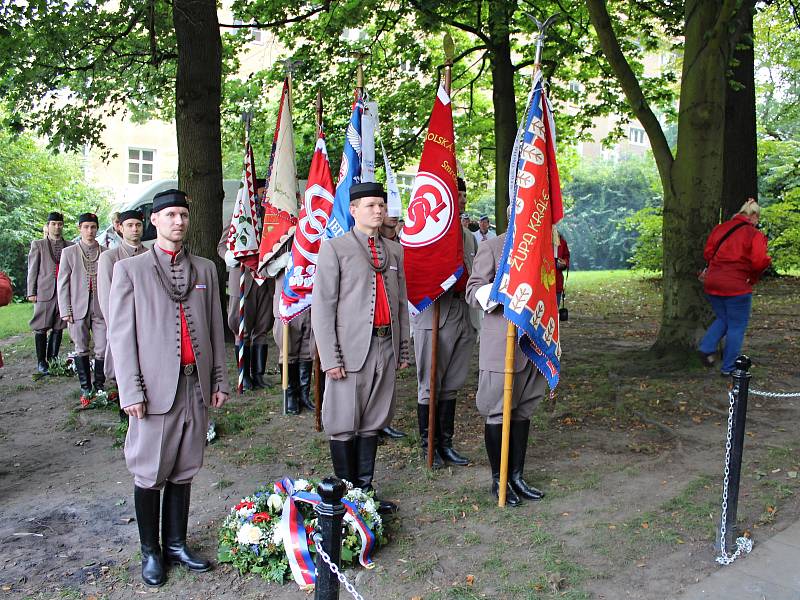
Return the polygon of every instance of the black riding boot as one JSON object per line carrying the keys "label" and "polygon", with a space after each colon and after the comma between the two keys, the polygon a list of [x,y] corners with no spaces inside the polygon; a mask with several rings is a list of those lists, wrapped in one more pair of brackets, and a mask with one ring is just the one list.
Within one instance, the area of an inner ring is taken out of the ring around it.
{"label": "black riding boot", "polygon": [[140,539],[142,562],[142,578],[145,584],[151,586],[162,586],[165,582],[165,573],[163,559],[159,539],[160,492],[156,489],[149,489],[134,487],[135,510]]}
{"label": "black riding boot", "polygon": [[162,514],[162,539],[164,547],[164,559],[167,564],[178,564],[186,566],[190,571],[203,572],[210,570],[211,566],[209,561],[196,555],[187,547],[186,543],[191,486],[190,484],[175,484],[167,481],[164,491]]}
{"label": "black riding boot", "polygon": [[311,399],[311,387],[312,367],[313,363],[310,361],[301,361],[299,364],[299,385],[300,401],[303,407],[311,411],[314,411],[316,407],[314,403]]}
{"label": "black riding boot", "polygon": [[[495,498],[499,498],[500,471],[501,457],[502,424],[487,424],[485,426],[485,443],[492,473],[492,482],[491,491]],[[506,492],[506,503],[510,506],[517,506],[522,504],[521,500],[508,482]]]}
{"label": "black riding boot", "polygon": [[469,459],[461,455],[453,449],[454,422],[455,416],[455,399],[450,399],[446,400],[441,400],[437,405],[437,448],[443,460],[458,466],[465,466],[469,464]]}
{"label": "black riding boot", "polygon": [[[420,435],[420,444],[424,460],[427,460],[427,456],[429,427],[429,405],[417,404],[418,427]],[[443,467],[444,463],[434,443],[433,464],[433,468],[438,469]]]}
{"label": "black riding boot", "polygon": [[82,397],[87,398],[92,395],[92,383],[89,356],[74,356],[74,362],[80,385]]}
{"label": "black riding boot", "polygon": [[[251,371],[251,347],[248,345],[244,345],[243,350],[243,390],[248,391],[253,389],[253,384],[250,373]],[[236,363],[238,368],[239,352],[241,349],[241,344],[237,346]]]}
{"label": "black riding boot", "polygon": [[300,378],[299,363],[289,363],[288,368],[288,386],[285,392],[286,394],[286,406],[287,414],[296,415],[300,415],[299,395],[300,397]]}
{"label": "black riding boot", "polygon": [[[378,436],[365,437],[357,436],[356,438],[357,462],[356,466],[357,470],[357,480],[354,484],[365,492],[374,491],[372,483],[374,476],[375,462],[378,444]],[[379,500],[375,494],[374,500],[378,505],[378,512],[381,514],[389,514],[396,513],[398,509],[397,505],[392,502],[384,500]]]}
{"label": "black riding boot", "polygon": [[250,366],[252,383],[253,389],[262,389],[268,387],[264,379],[264,374],[266,369],[267,355],[267,345],[263,344],[253,344],[252,349],[251,362]]}
{"label": "black riding boot", "polygon": [[37,372],[43,375],[49,375],[47,359],[47,333],[35,333],[35,345],[37,360]]}
{"label": "black riding boot", "polygon": [[400,439],[406,437],[407,435],[406,433],[389,425],[385,427],[379,432],[379,436],[383,437],[387,437],[391,439]]}
{"label": "black riding boot", "polygon": [[105,385],[106,377],[104,371],[104,359],[94,358],[94,390],[96,391],[105,390]]}
{"label": "black riding boot", "polygon": [[56,330],[54,329],[50,331],[47,347],[47,358],[48,362],[58,357],[63,334],[63,330]]}
{"label": "black riding boot", "polygon": [[510,451],[509,470],[510,470],[509,483],[516,493],[523,498],[531,500],[539,500],[543,498],[545,494],[539,490],[528,485],[523,478],[530,422],[529,420],[518,420],[511,422]]}
{"label": "black riding boot", "polygon": [[344,441],[340,440],[329,440],[329,444],[332,464],[336,477],[342,480],[345,480],[356,486],[356,455],[355,438]]}

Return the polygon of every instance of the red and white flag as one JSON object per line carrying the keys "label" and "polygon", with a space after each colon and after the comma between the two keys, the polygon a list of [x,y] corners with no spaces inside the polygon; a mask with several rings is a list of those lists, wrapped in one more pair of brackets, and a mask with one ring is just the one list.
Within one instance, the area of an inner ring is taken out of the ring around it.
{"label": "red and white flag", "polygon": [[311,306],[319,250],[333,206],[335,190],[330,169],[324,135],[320,129],[311,164],[306,188],[291,251],[291,262],[287,268],[279,306],[281,321],[288,322]]}
{"label": "red and white flag", "polygon": [[401,235],[401,242],[404,247],[404,260],[410,314],[415,315],[432,305],[437,298],[463,278],[465,271],[463,260],[463,242],[457,202],[457,178],[452,111],[450,98],[444,87],[440,85],[434,105],[417,175],[415,179],[404,225]]}
{"label": "red and white flag", "polygon": [[258,267],[260,239],[257,215],[257,199],[256,177],[253,151],[249,139],[246,143],[242,181],[242,185],[238,191],[229,229],[227,241],[227,248],[243,266],[255,271]]}
{"label": "red and white flag", "polygon": [[293,234],[297,223],[298,203],[295,151],[291,110],[291,96],[287,77],[284,82],[267,177],[267,187],[263,204],[264,208],[263,225],[259,253],[259,271],[271,261]]}

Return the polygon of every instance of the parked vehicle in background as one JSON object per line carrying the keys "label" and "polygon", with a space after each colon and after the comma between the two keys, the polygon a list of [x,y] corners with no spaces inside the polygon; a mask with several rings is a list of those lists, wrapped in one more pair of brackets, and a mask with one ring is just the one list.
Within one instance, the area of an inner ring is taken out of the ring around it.
{"label": "parked vehicle in background", "polygon": [[[154,195],[162,191],[178,187],[177,180],[164,180],[151,181],[148,185],[143,185],[140,194],[134,199],[116,208],[119,212],[130,210],[141,210],[144,215],[144,229],[142,241],[147,247],[151,246],[156,237],[156,230],[150,222],[150,217],[152,210],[152,199]],[[222,210],[222,221],[219,232],[215,233],[216,236],[229,221],[232,213],[238,190],[240,186],[241,181],[228,179],[223,181],[224,195]],[[97,240],[101,246],[108,247],[110,241],[114,235],[113,224],[109,223],[97,234]]]}

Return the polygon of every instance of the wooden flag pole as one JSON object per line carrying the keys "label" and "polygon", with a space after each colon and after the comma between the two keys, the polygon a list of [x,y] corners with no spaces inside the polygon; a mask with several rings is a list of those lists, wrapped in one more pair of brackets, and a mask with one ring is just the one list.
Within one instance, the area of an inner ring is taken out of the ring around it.
{"label": "wooden flag pole", "polygon": [[506,496],[508,480],[508,472],[510,437],[514,368],[514,357],[516,345],[516,326],[510,320],[507,325],[505,361],[504,378],[504,390],[501,447],[500,477],[498,495],[498,507],[504,507],[506,503]]}
{"label": "wooden flag pole", "polygon": [[[318,433],[322,431],[321,415],[322,401],[322,379],[323,375],[321,368],[319,352],[315,345],[313,361],[314,392],[315,408],[315,428]],[[316,116],[318,135],[322,128],[323,105],[321,89],[318,89],[316,104]]]}
{"label": "wooden flag pole", "polygon": [[435,301],[432,308],[431,353],[430,370],[429,393],[428,431],[427,454],[427,465],[429,469],[433,469],[433,461],[435,449],[436,413],[437,400],[436,393],[437,373],[438,363],[437,359],[438,355],[439,322],[440,316],[440,303]]}
{"label": "wooden flag pole", "polygon": [[[432,309],[431,352],[429,394],[428,431],[427,452],[427,467],[432,470],[435,450],[437,411],[437,384],[439,328],[440,314],[440,302],[434,301]],[[446,33],[444,40],[444,48],[446,56],[444,80],[444,87],[449,96],[451,88],[452,66],[454,50],[452,38]]]}
{"label": "wooden flag pole", "polygon": [[[282,351],[282,379],[283,401],[283,415],[288,414],[288,403],[287,392],[289,385],[289,365],[288,361],[290,328],[288,323],[284,321],[283,326]],[[292,74],[302,63],[302,61],[295,61],[290,58],[285,60],[285,70],[287,75],[288,85],[289,106],[291,107],[292,89]],[[288,273],[285,272],[284,277],[288,277]],[[276,294],[281,292],[276,289]]]}

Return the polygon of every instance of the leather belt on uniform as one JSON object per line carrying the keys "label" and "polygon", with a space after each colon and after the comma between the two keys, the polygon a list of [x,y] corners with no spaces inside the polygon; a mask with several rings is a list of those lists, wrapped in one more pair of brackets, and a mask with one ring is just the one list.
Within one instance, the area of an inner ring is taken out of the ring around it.
{"label": "leather belt on uniform", "polygon": [[182,364],[181,369],[184,375],[190,376],[191,375],[195,372],[196,368],[196,364],[192,362],[192,364],[183,365]]}
{"label": "leather belt on uniform", "polygon": [[388,326],[373,327],[373,336],[378,337],[387,337],[391,336],[391,327],[387,325]]}

